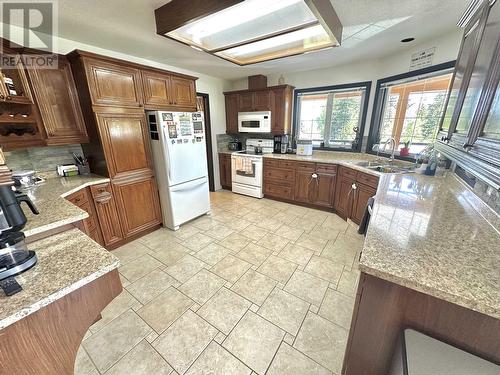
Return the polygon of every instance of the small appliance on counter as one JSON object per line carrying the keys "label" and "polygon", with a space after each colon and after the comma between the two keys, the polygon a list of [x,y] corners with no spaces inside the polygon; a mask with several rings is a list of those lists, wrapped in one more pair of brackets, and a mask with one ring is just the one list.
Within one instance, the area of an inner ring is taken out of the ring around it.
{"label": "small appliance on counter", "polygon": [[296,154],[300,156],[311,156],[313,152],[313,145],[311,140],[297,140],[297,145]]}
{"label": "small appliance on counter", "polygon": [[289,136],[285,134],[286,135],[275,135],[274,138],[274,153],[281,154],[286,154],[287,152],[289,140]]}
{"label": "small appliance on counter", "polygon": [[36,253],[28,249],[26,245],[24,233],[21,231],[24,227],[27,221],[26,217],[20,205],[24,201],[35,215],[38,211],[27,195],[16,195],[10,186],[4,185],[0,187],[0,286],[8,296],[12,295],[22,290],[20,286],[13,277],[29,269],[35,265],[37,261]]}
{"label": "small appliance on counter", "polygon": [[73,164],[66,164],[62,165],[58,165],[57,167],[57,171],[58,175],[62,177],[66,177],[75,176],[79,174],[79,169],[77,165]]}
{"label": "small appliance on counter", "polygon": [[43,178],[38,177],[36,171],[32,170],[20,170],[12,172],[12,176],[14,180],[14,187],[29,188],[35,186],[45,181]]}
{"label": "small appliance on counter", "polygon": [[238,151],[242,150],[242,142],[237,139],[233,139],[232,141],[228,142],[228,149],[231,151]]}

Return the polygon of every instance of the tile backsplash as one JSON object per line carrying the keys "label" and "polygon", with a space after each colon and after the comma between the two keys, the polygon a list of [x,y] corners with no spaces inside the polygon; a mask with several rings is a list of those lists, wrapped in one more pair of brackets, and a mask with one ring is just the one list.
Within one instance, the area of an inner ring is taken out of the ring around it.
{"label": "tile backsplash", "polygon": [[246,146],[246,140],[250,138],[269,139],[273,139],[273,136],[269,134],[243,134],[241,133],[236,135],[220,134],[216,134],[217,143],[217,147],[218,151],[223,151],[227,150],[227,143],[233,139],[237,139],[241,141],[244,149]]}
{"label": "tile backsplash", "polygon": [[75,163],[71,153],[83,154],[83,152],[80,144],[76,144],[74,145],[39,147],[34,147],[27,149],[4,152],[7,164],[8,167],[12,170],[34,170],[40,172],[55,171],[58,164],[64,164]]}

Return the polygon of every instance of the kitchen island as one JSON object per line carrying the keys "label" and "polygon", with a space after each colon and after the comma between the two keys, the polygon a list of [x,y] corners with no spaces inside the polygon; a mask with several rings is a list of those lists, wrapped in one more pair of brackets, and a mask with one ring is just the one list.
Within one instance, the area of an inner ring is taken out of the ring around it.
{"label": "kitchen island", "polygon": [[24,290],[10,297],[0,294],[0,373],[25,374],[73,374],[76,354],[80,344],[89,327],[98,319],[101,311],[121,292],[122,288],[117,269],[119,265],[118,259],[78,229],[72,227],[88,216],[86,212],[68,202],[64,197],[91,184],[99,183],[106,179],[99,177],[52,178],[28,192],[40,212],[37,216],[27,214],[28,222],[25,229],[29,249],[36,252],[38,259],[37,265],[15,278]]}
{"label": "kitchen island", "polygon": [[403,329],[412,328],[493,362],[500,363],[500,250],[499,217],[450,172],[444,177],[431,177],[415,174],[393,174],[383,175],[380,180],[370,223],[359,264],[361,273],[345,359],[343,373],[347,375],[383,375],[388,373],[395,346]]}

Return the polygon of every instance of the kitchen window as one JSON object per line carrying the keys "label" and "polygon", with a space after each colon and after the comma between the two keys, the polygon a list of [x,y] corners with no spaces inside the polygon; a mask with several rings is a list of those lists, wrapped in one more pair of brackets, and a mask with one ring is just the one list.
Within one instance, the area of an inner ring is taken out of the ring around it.
{"label": "kitchen window", "polygon": [[[434,143],[444,111],[445,101],[452,77],[453,63],[448,63],[438,66],[384,79],[378,81],[368,150],[375,150],[379,149],[381,153],[391,153],[390,147],[384,148],[384,143],[393,137],[396,142],[396,155],[407,156],[416,155],[429,145]],[[400,150],[408,145],[407,150]]]}
{"label": "kitchen window", "polygon": [[371,82],[353,84],[295,90],[295,99],[294,134],[296,140],[311,140],[315,148],[350,150],[360,151],[363,131]]}

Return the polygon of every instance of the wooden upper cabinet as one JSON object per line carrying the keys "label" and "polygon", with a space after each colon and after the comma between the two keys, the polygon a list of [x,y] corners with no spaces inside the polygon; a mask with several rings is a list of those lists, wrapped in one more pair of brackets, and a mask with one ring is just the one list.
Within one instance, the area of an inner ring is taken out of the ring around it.
{"label": "wooden upper cabinet", "polygon": [[238,133],[238,94],[226,94],[225,97],[226,122],[226,133],[230,134],[234,134]]}
{"label": "wooden upper cabinet", "polygon": [[272,92],[271,90],[266,90],[262,91],[258,91],[254,92],[253,103],[253,107],[255,111],[267,111],[271,110]]}
{"label": "wooden upper cabinet", "polygon": [[150,177],[113,182],[113,191],[115,192],[116,200],[124,237],[126,238],[134,235],[149,228],[161,224],[161,219],[160,206],[156,184],[153,176],[148,176]]}
{"label": "wooden upper cabinet", "polygon": [[107,61],[88,58],[85,58],[85,64],[88,78],[88,82],[93,105],[127,107],[141,107],[143,99],[142,94],[140,69],[116,63],[111,63]]}
{"label": "wooden upper cabinet", "polygon": [[291,134],[291,114],[293,91],[293,87],[289,86],[285,86],[273,89],[272,94],[271,110],[272,114],[272,127],[271,132],[274,134]]}
{"label": "wooden upper cabinet", "polygon": [[291,113],[293,93],[293,87],[286,85],[269,87],[265,89],[228,92],[225,93],[226,99],[226,132],[230,134],[237,133],[237,116],[238,112],[266,111],[271,111],[271,133],[276,134],[290,134],[291,130]]}
{"label": "wooden upper cabinet", "polygon": [[64,57],[60,57],[58,63],[58,69],[30,69],[28,73],[32,82],[33,90],[43,122],[47,137],[46,144],[66,144],[83,143],[88,142],[88,137],[74,80],[72,74],[71,66]]}
{"label": "wooden upper cabinet", "polygon": [[128,177],[132,175],[142,174],[151,172],[152,168],[148,129],[144,113],[96,113],[99,132],[101,138],[110,177],[117,178]]}
{"label": "wooden upper cabinet", "polygon": [[[1,86],[0,93],[0,101],[5,101],[9,103],[24,104],[33,104],[33,101],[24,65],[19,55],[15,55],[15,67],[9,68],[1,68],[0,85]],[[11,51],[9,50],[5,49],[6,54]]]}
{"label": "wooden upper cabinet", "polygon": [[240,93],[238,96],[238,112],[249,112],[254,110],[254,97],[253,92],[243,92],[245,93]]}
{"label": "wooden upper cabinet", "polygon": [[177,107],[188,108],[192,108],[196,111],[196,95],[195,82],[194,80],[176,76],[171,76],[170,84],[172,103],[173,106]]}
{"label": "wooden upper cabinet", "polygon": [[169,109],[196,110],[196,95],[195,80],[193,79],[152,71],[142,70],[145,104],[147,108],[156,109]]}
{"label": "wooden upper cabinet", "polygon": [[143,84],[144,90],[144,97],[145,105],[149,108],[159,108],[168,106],[172,104],[172,100],[169,95],[171,79],[170,75],[168,75],[150,71],[142,71]]}

